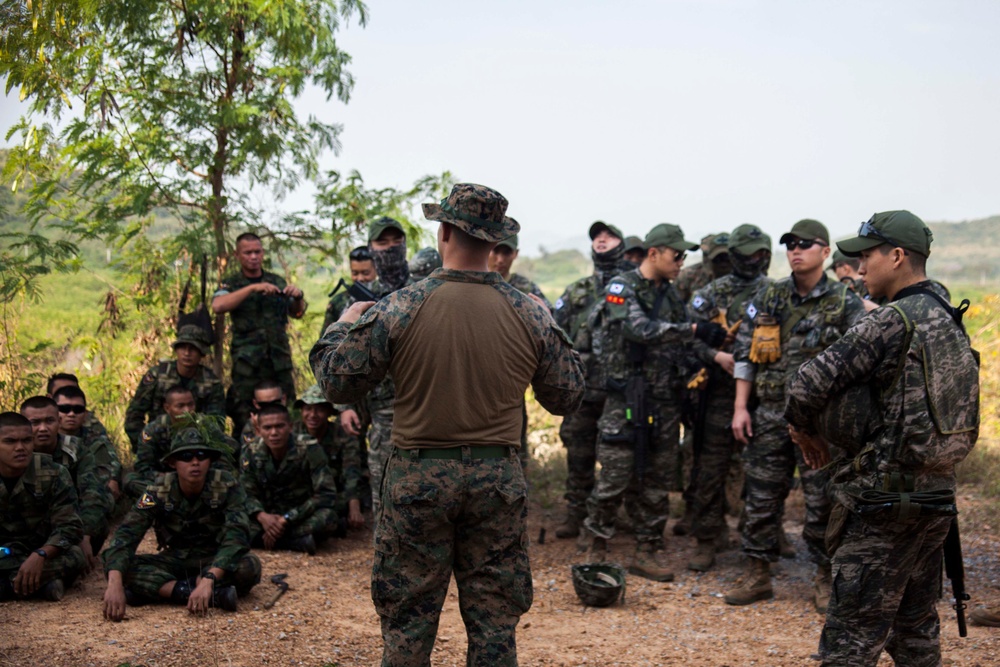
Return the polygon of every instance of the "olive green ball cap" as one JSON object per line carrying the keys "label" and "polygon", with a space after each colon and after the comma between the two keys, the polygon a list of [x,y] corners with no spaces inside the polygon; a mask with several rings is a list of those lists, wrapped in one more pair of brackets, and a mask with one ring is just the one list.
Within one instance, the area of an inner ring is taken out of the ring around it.
{"label": "olive green ball cap", "polygon": [[818,240],[823,242],[824,244],[829,245],[829,233],[826,227],[818,221],[810,219],[804,219],[799,221],[792,227],[791,231],[782,235],[779,240],[779,244],[784,244],[793,238],[797,238],[805,240]]}
{"label": "olive green ball cap", "polygon": [[729,236],[728,249],[745,256],[749,256],[761,250],[771,251],[771,238],[758,227],[754,225],[747,224],[743,224],[734,229]]}
{"label": "olive green ball cap", "polygon": [[838,249],[832,253],[831,257],[831,261],[825,270],[834,270],[837,264],[848,261],[853,258],[848,257]]}
{"label": "olive green ball cap", "polygon": [[617,226],[606,223],[602,221],[598,220],[591,225],[589,229],[589,237],[592,241],[601,231],[606,231],[623,241],[626,239],[621,231]]}
{"label": "olive green ball cap", "polygon": [[707,243],[703,241],[702,248],[706,258],[712,260],[721,255],[728,253],[729,234],[724,232],[719,234],[714,234],[708,237]]}
{"label": "olive green ball cap", "polygon": [[305,405],[316,405],[326,403],[332,405],[326,397],[318,384],[311,385],[295,402],[293,407],[300,409]]}
{"label": "olive green ball cap", "polygon": [[847,257],[857,257],[864,251],[886,243],[920,254],[926,257],[930,255],[930,247],[933,240],[933,233],[920,218],[908,211],[901,210],[876,213],[867,222],[862,224],[857,237],[838,242],[838,247]]}
{"label": "olive green ball cap", "polygon": [[405,235],[405,230],[400,222],[392,218],[383,216],[369,223],[368,232],[368,243],[377,240],[386,229],[391,228],[397,229]]}
{"label": "olive green ball cap", "polygon": [[515,234],[501,241],[497,245],[497,247],[504,246],[509,248],[514,251],[518,250],[519,242],[518,236],[519,235]]}
{"label": "olive green ball cap", "polygon": [[194,428],[183,428],[175,434],[171,440],[170,448],[167,454],[161,459],[161,463],[166,464],[169,459],[174,456],[185,451],[201,450],[211,452],[213,460],[220,457],[222,453],[214,444],[208,441],[198,429]]}
{"label": "olive green ball cap", "polygon": [[665,246],[678,251],[693,251],[699,249],[699,244],[688,241],[684,239],[682,230],[679,226],[667,223],[661,223],[652,228],[647,234],[644,241],[643,246],[646,250],[656,247],[661,247]]}
{"label": "olive green ball cap", "polygon": [[624,239],[624,251],[627,252],[635,250],[644,250],[643,241],[640,237],[636,236],[629,236]]}

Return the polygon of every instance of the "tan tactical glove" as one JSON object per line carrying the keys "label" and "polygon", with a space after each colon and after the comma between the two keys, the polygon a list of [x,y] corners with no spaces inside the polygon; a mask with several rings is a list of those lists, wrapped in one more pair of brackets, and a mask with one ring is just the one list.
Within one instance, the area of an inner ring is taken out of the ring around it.
{"label": "tan tactical glove", "polygon": [[780,325],[774,317],[766,315],[760,315],[755,326],[749,356],[751,362],[759,364],[776,362],[781,358],[780,335]]}

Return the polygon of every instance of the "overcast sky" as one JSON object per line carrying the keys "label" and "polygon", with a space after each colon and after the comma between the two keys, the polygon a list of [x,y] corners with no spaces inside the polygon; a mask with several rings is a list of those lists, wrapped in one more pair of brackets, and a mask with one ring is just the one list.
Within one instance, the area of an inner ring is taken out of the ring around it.
{"label": "overcast sky", "polygon": [[[407,186],[420,176],[450,170],[457,178],[494,186],[510,200],[509,213],[522,222],[522,251],[585,245],[587,226],[598,217],[640,236],[659,221],[680,224],[690,240],[749,221],[777,236],[803,216],[825,221],[836,238],[850,234],[876,210],[907,208],[929,221],[971,219],[1000,213],[1000,3],[989,0],[827,2],[796,0],[523,1],[369,0],[369,27],[352,26],[340,35],[357,82],[349,105],[325,101],[321,95],[303,97],[298,108],[344,125],[342,154],[324,158],[324,167],[360,170],[369,186]],[[307,192],[287,203],[290,208],[310,207]],[[14,114],[8,99],[2,118],[6,125]]]}

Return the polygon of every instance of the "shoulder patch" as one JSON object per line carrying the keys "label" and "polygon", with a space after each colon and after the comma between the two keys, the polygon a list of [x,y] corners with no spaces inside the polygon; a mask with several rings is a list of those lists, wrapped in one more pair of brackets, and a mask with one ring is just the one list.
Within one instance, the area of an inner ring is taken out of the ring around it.
{"label": "shoulder patch", "polygon": [[758,312],[758,311],[753,303],[749,303],[746,309],[746,313],[749,318],[753,320]]}
{"label": "shoulder patch", "polygon": [[699,295],[692,300],[692,307],[699,309],[706,303],[704,298]]}
{"label": "shoulder patch", "polygon": [[156,383],[157,377],[151,370],[144,375],[142,382],[144,384],[151,384]]}
{"label": "shoulder patch", "polygon": [[558,298],[554,305],[554,309],[559,310],[557,309],[561,309],[564,304],[564,302],[562,298]]}
{"label": "shoulder patch", "polygon": [[611,294],[615,294],[615,295],[619,294],[623,291],[625,286],[624,283],[614,282],[609,285],[608,290]]}
{"label": "shoulder patch", "polygon": [[624,297],[618,296],[614,294],[609,294],[606,298],[606,302],[616,305],[623,305],[626,301]]}
{"label": "shoulder patch", "polygon": [[156,501],[155,497],[148,492],[145,492],[136,503],[136,509],[148,509],[156,506]]}

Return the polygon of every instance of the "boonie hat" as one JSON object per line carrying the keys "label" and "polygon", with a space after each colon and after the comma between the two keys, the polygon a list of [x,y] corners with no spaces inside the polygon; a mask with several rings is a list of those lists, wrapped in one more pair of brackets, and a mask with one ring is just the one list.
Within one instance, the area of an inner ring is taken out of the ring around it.
{"label": "boonie hat", "polygon": [[171,440],[170,448],[167,454],[161,458],[161,463],[166,464],[169,459],[175,455],[187,451],[202,450],[210,453],[213,461],[217,459],[223,454],[216,446],[207,440],[197,428],[190,427],[182,429],[175,434]]}
{"label": "boonie hat", "polygon": [[643,248],[647,250],[654,247],[660,247],[665,246],[678,251],[691,251],[699,249],[699,245],[683,238],[683,232],[679,226],[667,223],[662,223],[653,227],[647,234],[643,243]]}
{"label": "boonie hat", "polygon": [[368,243],[377,240],[386,229],[391,228],[397,229],[405,235],[405,230],[400,222],[387,216],[383,216],[369,223],[368,234]]}
{"label": "boonie hat", "polygon": [[644,250],[643,241],[640,237],[636,236],[629,236],[624,239],[624,249],[626,253],[633,250]]}
{"label": "boonie hat", "polygon": [[760,250],[766,250],[771,251],[771,238],[758,227],[750,224],[743,224],[734,229],[729,236],[728,245],[728,249],[745,256],[749,256]]}
{"label": "boonie hat", "polygon": [[818,240],[822,242],[826,245],[829,245],[829,234],[827,229],[823,224],[818,221],[810,219],[803,219],[794,224],[791,231],[782,235],[779,240],[779,244],[785,244],[793,238],[797,238],[807,240]]}
{"label": "boonie hat", "polygon": [[208,332],[204,330],[201,326],[194,324],[189,324],[179,327],[176,338],[171,345],[175,350],[179,345],[186,344],[194,346],[203,355],[207,355],[212,342]]}
{"label": "boonie hat", "polygon": [[607,231],[618,238],[620,240],[624,240],[624,235],[618,227],[599,220],[592,223],[589,229],[589,237],[592,241],[601,231]]}
{"label": "boonie hat", "polygon": [[326,397],[318,384],[312,384],[294,403],[294,407],[299,410],[305,405],[316,405],[326,403],[333,405]]}
{"label": "boonie hat", "polygon": [[509,248],[514,251],[518,250],[518,245],[519,241],[517,233],[514,235],[503,240],[498,243],[496,247],[504,246]]}
{"label": "boonie hat", "polygon": [[426,219],[452,224],[471,236],[487,241],[497,243],[519,232],[521,226],[514,220],[505,216],[508,204],[507,199],[497,191],[482,185],[467,183],[461,183],[454,186],[450,194],[438,204],[423,204],[422,209]]}
{"label": "boonie hat", "polygon": [[857,257],[864,251],[886,243],[890,245],[912,251],[927,257],[930,253],[930,246],[933,240],[933,233],[920,218],[908,211],[902,210],[877,213],[860,227],[857,237],[838,242],[839,249],[848,257]]}

